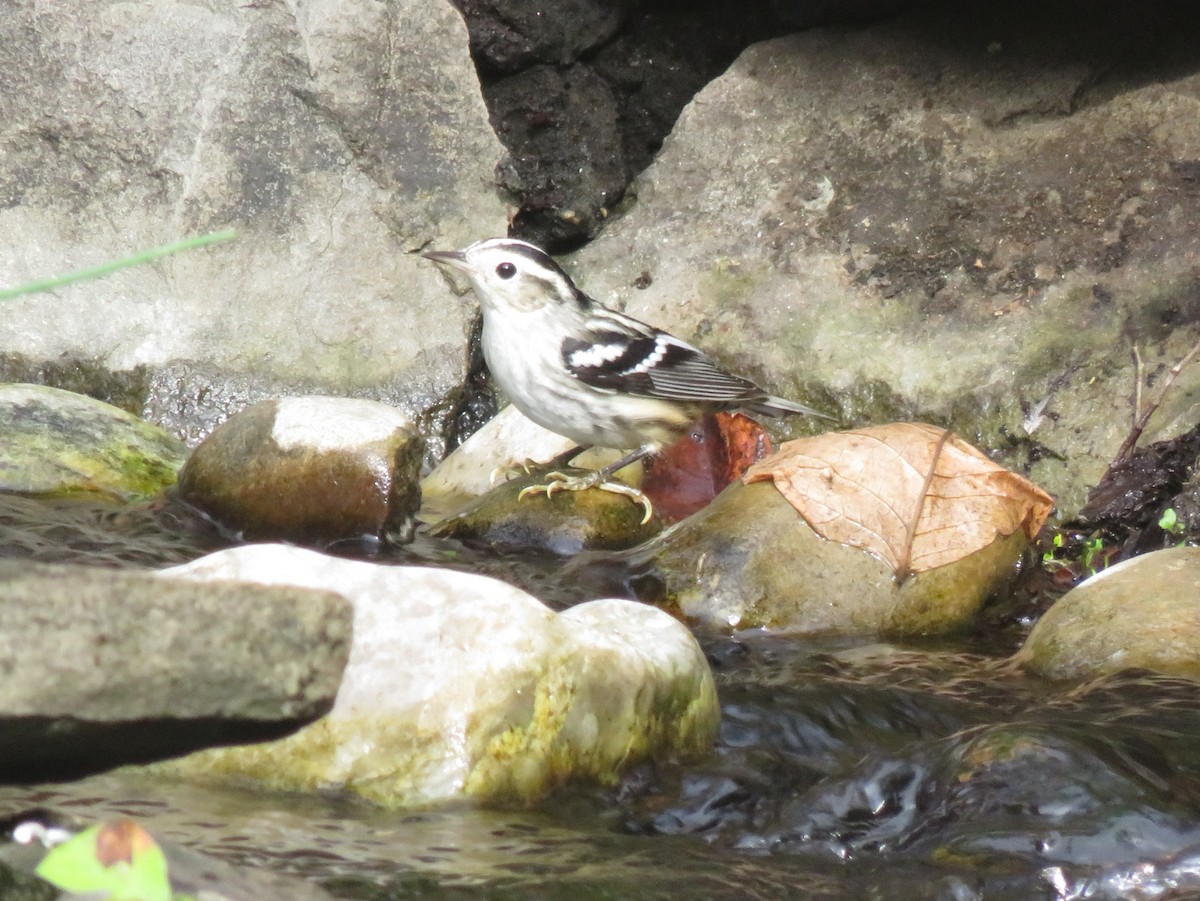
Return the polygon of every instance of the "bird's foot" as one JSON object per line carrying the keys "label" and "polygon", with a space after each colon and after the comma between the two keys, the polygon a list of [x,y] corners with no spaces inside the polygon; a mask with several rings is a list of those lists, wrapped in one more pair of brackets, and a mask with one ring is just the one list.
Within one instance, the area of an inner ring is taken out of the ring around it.
{"label": "bird's foot", "polygon": [[490,474],[490,485],[495,487],[502,482],[515,478],[532,475],[540,470],[552,470],[560,466],[565,466],[587,448],[580,446],[574,446],[544,462],[539,462],[529,458],[519,462],[510,462],[496,467]]}
{"label": "bird's foot", "polygon": [[640,524],[645,525],[653,517],[653,509],[650,499],[640,490],[622,482],[606,479],[604,471],[599,470],[580,476],[571,476],[558,471],[547,473],[544,484],[527,486],[518,493],[518,502],[529,495],[543,493],[549,498],[560,490],[580,491],[592,488],[629,497],[643,507],[644,515]]}
{"label": "bird's foot", "polygon": [[512,462],[495,467],[489,475],[489,483],[493,488],[502,483],[518,477],[532,475],[541,464],[528,458],[521,462]]}

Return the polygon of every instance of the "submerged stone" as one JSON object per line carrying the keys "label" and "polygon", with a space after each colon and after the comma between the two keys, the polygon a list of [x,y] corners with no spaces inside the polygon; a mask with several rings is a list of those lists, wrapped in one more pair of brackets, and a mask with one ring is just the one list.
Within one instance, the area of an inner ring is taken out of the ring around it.
{"label": "submerged stone", "polygon": [[240,412],[219,426],[193,453],[180,475],[180,492],[184,499],[250,540],[278,539],[322,543],[371,535],[397,542],[410,540],[420,499],[417,477],[425,445],[405,413],[376,401],[329,397],[299,397],[260,402]]}
{"label": "submerged stone", "polygon": [[332,588],[348,596],[355,608],[354,644],[337,702],[326,717],[281,742],[206,751],[177,765],[186,774],[249,778],[277,788],[308,790],[342,788],[386,805],[409,806],[464,797],[534,799],[571,778],[612,782],[625,767],[646,759],[695,754],[707,750],[714,738],[719,714],[713,681],[704,655],[687,628],[663,612],[629,601],[597,600],[558,614],[519,589],[486,577],[429,568],[385,566],[333,558],[295,547],[262,546],[231,549],[164,572],[175,579],[238,580]]}
{"label": "submerged stone", "polygon": [[1086,679],[1136,667],[1200,680],[1200,547],[1179,547],[1155,552],[1121,562],[1086,580],[1057,601],[1038,622],[1013,660],[1032,672],[1052,679]]}
{"label": "submerged stone", "polygon": [[0,491],[57,498],[82,497],[127,501],[151,496],[174,482],[187,454],[185,445],[160,428],[114,406],[83,395],[35,384],[0,384],[0,429],[5,437],[0,450]]}

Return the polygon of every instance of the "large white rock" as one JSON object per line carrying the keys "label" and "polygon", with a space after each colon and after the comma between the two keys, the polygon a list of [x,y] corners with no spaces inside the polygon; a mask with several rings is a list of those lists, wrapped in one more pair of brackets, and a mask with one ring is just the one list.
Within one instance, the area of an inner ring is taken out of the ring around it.
{"label": "large white rock", "polygon": [[524,592],[491,578],[423,567],[397,567],[337,559],[292,547],[264,545],[231,549],[163,572],[163,578],[246,581],[330,588],[346,596],[354,606],[354,639],[344,679],[333,709],[324,719],[279,742],[203,752],[182,762],[186,770],[250,777],[276,787],[312,790],[339,786],[385,804],[414,805],[466,796],[534,798],[571,777],[613,780],[621,768],[649,756],[697,753],[710,746],[719,717],[715,689],[704,655],[687,628],[665,613],[631,601],[597,600],[558,614]]}

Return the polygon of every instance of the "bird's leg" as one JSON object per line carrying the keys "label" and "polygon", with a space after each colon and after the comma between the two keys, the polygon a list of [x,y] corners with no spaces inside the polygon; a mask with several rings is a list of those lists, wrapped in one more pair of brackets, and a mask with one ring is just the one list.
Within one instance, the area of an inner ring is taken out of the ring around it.
{"label": "bird's leg", "polygon": [[[530,494],[545,493],[548,498],[560,490],[578,491],[594,488],[630,497],[644,508],[643,524],[648,523],[653,514],[653,507],[648,497],[638,489],[611,478],[616,472],[642,459],[655,451],[656,445],[644,445],[613,463],[585,475],[573,476],[557,471],[547,472],[545,484],[528,486],[519,493],[518,501]],[[581,450],[577,448],[568,455],[561,455],[555,462],[564,458],[568,462]]]}
{"label": "bird's leg", "polygon": [[552,470],[562,466],[565,466],[590,448],[582,445],[577,445],[554,457],[543,465],[548,469]]}

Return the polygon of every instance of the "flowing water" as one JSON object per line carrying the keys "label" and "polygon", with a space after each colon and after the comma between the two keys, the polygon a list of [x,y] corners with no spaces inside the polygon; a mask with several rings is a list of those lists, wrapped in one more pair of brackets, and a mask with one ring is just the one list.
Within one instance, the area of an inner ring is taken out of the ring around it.
{"label": "flowing water", "polygon": [[[306,796],[265,793],[242,786],[202,786],[124,771],[61,785],[0,787],[0,818],[19,818],[34,809],[85,822],[131,814],[158,838],[248,869],[295,876],[345,899],[523,899],[812,898],[863,899],[1200,898],[1200,696],[1194,683],[1133,671],[1078,686],[1051,686],[1012,670],[995,644],[909,647],[841,640],[812,640],[755,632],[699,635],[713,666],[724,713],[715,750],[703,759],[636,767],[615,788],[574,787],[529,810],[453,804],[422,811],[385,811],[341,794]],[[111,565],[158,565],[195,557],[221,542],[218,536],[164,508],[126,510],[0,502],[0,554],[35,559],[71,559]],[[477,556],[465,548],[427,544],[395,556],[489,571],[553,596],[556,561]]]}

